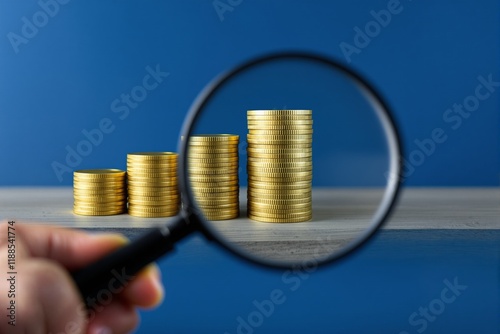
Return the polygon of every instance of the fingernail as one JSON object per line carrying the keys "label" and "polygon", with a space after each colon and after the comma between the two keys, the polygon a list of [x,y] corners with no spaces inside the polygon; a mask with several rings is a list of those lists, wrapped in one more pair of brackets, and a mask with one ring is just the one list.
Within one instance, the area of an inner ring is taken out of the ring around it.
{"label": "fingernail", "polygon": [[128,243],[129,241],[129,239],[124,236],[120,234],[108,233],[104,233],[100,234],[92,234],[92,237],[96,239],[115,240],[118,244],[122,244],[123,245]]}
{"label": "fingernail", "polygon": [[96,334],[113,334],[111,329],[107,327],[103,326],[100,326],[95,328],[93,333]]}
{"label": "fingernail", "polygon": [[152,282],[157,293],[157,297],[155,301],[153,306],[155,306],[159,304],[163,301],[164,295],[164,289],[161,278],[161,272],[158,266],[154,263],[149,265],[146,269],[147,274],[151,276],[152,280]]}

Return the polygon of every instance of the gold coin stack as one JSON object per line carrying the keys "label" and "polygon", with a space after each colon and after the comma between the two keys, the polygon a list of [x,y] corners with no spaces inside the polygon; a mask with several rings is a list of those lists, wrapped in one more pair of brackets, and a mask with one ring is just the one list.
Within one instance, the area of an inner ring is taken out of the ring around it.
{"label": "gold coin stack", "polygon": [[239,136],[230,134],[214,134],[212,135],[194,135],[189,138],[188,167],[191,184],[196,201],[206,219],[211,220],[225,220],[239,217],[238,145],[239,141]]}
{"label": "gold coin stack", "polygon": [[180,200],[177,178],[177,154],[172,152],[139,152],[127,154],[128,206],[128,211],[131,216],[151,218],[172,216],[177,214],[179,210]]}
{"label": "gold coin stack", "polygon": [[73,181],[74,205],[73,210],[75,214],[93,216],[112,215],[121,214],[126,212],[126,196],[125,171],[114,169],[94,169],[90,170],[83,170],[75,171]]}
{"label": "gold coin stack", "polygon": [[282,223],[287,223],[309,221],[312,217],[312,122],[312,110],[249,110],[247,114],[248,130],[247,141],[248,139],[247,155],[248,189],[247,193],[248,203],[248,217],[253,220],[265,222]]}

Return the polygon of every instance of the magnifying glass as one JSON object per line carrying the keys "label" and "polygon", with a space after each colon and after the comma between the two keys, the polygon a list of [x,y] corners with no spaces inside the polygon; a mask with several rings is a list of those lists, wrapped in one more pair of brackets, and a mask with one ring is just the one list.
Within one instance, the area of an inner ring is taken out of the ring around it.
{"label": "magnifying glass", "polygon": [[399,191],[401,143],[391,112],[379,93],[359,74],[339,62],[324,56],[305,52],[283,52],[255,58],[221,75],[208,84],[193,103],[184,123],[179,144],[179,164],[178,176],[182,202],[181,213],[164,226],[156,228],[120,249],[72,275],[85,301],[107,286],[117,273],[132,276],[148,264],[172,250],[176,242],[197,231],[241,258],[254,263],[274,268],[302,268],[327,264],[347,256],[365,243],[387,219],[395,204]]}

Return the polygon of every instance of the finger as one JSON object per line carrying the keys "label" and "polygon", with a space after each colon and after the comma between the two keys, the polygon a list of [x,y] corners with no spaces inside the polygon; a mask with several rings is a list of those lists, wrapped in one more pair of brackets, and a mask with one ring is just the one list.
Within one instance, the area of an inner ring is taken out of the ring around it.
{"label": "finger", "polygon": [[161,280],[161,274],[157,264],[151,264],[139,273],[137,276],[123,292],[121,297],[127,302],[132,305],[139,306],[145,308],[152,308],[158,306],[163,301],[164,295],[164,289]]}
{"label": "finger", "polygon": [[139,322],[139,316],[136,309],[127,304],[122,302],[118,298],[104,307],[90,310],[90,320],[87,331],[88,334],[121,334],[128,333],[138,326]]}
{"label": "finger", "polygon": [[91,234],[87,232],[52,226],[29,225],[18,223],[16,226],[16,238],[21,239],[28,250],[31,256],[48,258],[60,263],[69,270],[80,268],[90,263],[95,261],[116,248],[125,244],[127,240],[124,236],[117,234]]}
{"label": "finger", "polygon": [[87,323],[85,310],[73,283],[66,271],[59,265],[50,260],[40,259],[31,259],[18,266],[18,277],[20,285],[18,290],[19,302],[19,325],[27,327],[25,333],[40,333],[40,326],[45,326],[43,332],[48,333],[85,333]]}

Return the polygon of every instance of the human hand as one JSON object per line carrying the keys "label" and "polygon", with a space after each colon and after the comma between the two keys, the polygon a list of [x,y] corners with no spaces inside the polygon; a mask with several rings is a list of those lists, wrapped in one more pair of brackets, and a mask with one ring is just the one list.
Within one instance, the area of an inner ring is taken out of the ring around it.
{"label": "human hand", "polygon": [[[91,234],[81,231],[51,226],[16,223],[12,226],[15,228],[15,268],[16,272],[15,297],[16,317],[15,326],[9,325],[5,314],[1,314],[3,319],[0,323],[0,333],[89,334],[109,334],[128,333],[136,327],[139,321],[137,307],[150,308],[158,305],[163,300],[163,288],[161,284],[160,271],[156,265],[150,265],[140,273],[117,295],[106,293],[87,313],[75,284],[71,278],[69,272],[86,266],[127,242],[126,238],[117,234]],[[8,245],[8,226],[5,222],[0,224],[0,256],[4,255],[5,260],[0,261],[0,267],[4,277],[10,270],[7,263]],[[0,305],[4,313],[12,299],[8,297],[10,283],[5,278],[0,280]]]}

